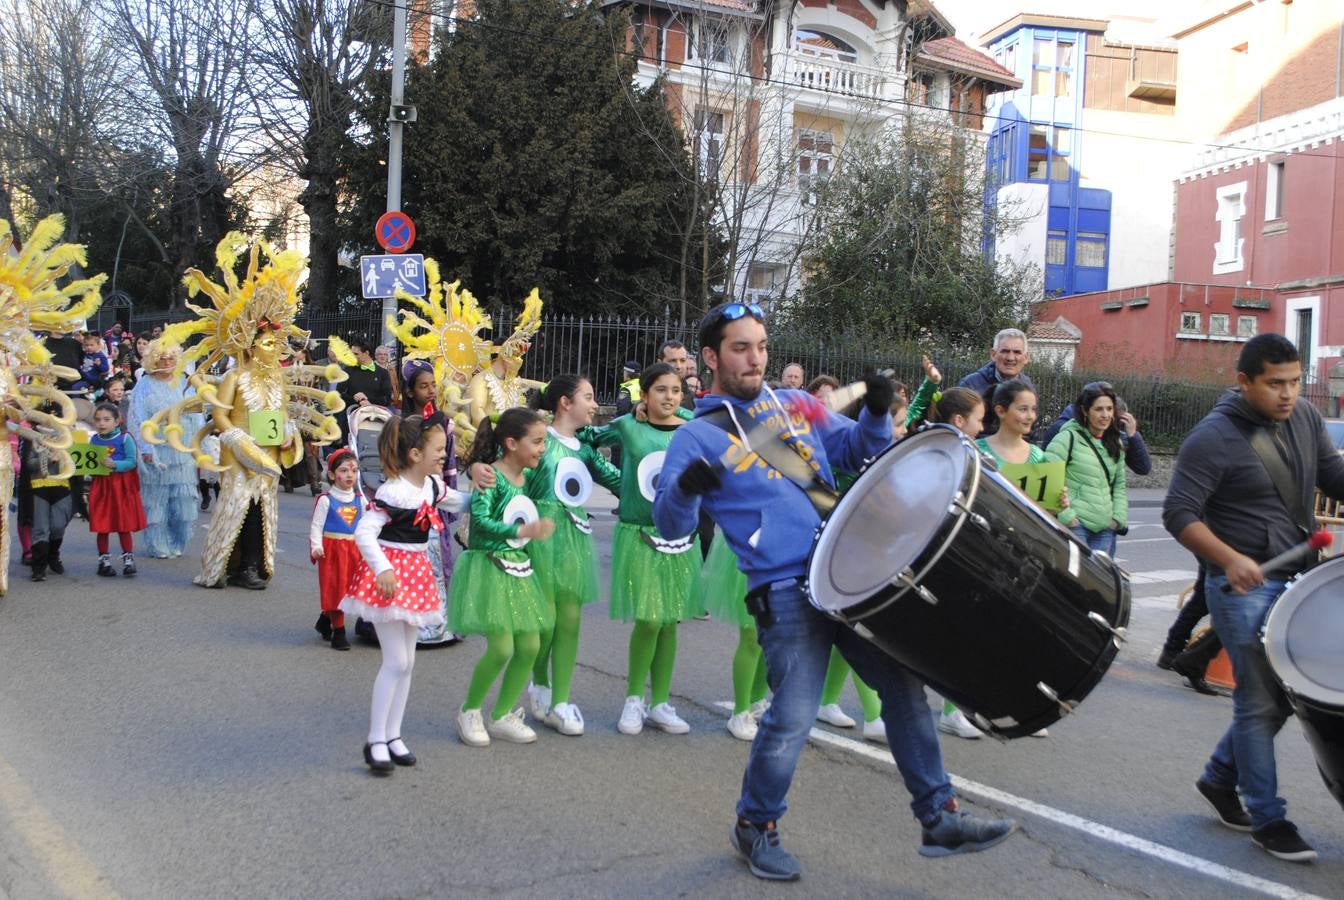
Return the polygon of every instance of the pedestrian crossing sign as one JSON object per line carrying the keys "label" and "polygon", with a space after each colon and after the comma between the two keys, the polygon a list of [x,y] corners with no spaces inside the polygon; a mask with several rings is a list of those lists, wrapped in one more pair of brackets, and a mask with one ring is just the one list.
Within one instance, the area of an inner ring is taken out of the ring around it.
{"label": "pedestrian crossing sign", "polygon": [[420,254],[389,254],[385,255],[366,255],[360,257],[361,288],[364,299],[380,299],[394,297],[397,290],[401,290],[413,296],[422,297],[426,295],[426,280],[424,268],[424,256]]}

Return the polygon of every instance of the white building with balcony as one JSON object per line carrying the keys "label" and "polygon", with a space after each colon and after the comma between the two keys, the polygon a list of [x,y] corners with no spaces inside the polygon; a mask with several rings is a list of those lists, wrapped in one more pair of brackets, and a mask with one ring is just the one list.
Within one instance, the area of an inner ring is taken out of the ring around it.
{"label": "white building with balcony", "polygon": [[1022,86],[1009,70],[953,37],[954,28],[928,0],[783,0],[610,0],[609,5],[627,8],[632,20],[629,46],[640,55],[638,78],[645,86],[663,77],[671,108],[693,150],[701,173],[716,186],[719,224],[732,239],[729,281],[732,294],[767,300],[791,293],[800,285],[800,261],[813,237],[815,192],[843,162],[844,149],[857,137],[877,138],[911,114],[933,116],[979,138],[987,95]]}

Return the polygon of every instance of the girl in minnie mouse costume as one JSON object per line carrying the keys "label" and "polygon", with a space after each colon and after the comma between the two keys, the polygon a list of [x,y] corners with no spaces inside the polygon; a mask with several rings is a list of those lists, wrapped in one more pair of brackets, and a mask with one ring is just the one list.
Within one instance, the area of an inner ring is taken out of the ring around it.
{"label": "girl in minnie mouse costume", "polygon": [[364,759],[374,774],[389,775],[395,765],[412,766],[417,761],[401,737],[401,724],[410,687],[418,628],[442,622],[439,597],[428,558],[427,541],[431,528],[442,528],[438,508],[460,513],[467,506],[468,496],[446,488],[441,477],[446,449],[446,433],[435,416],[391,418],[378,438],[379,453],[387,480],[376,492],[372,505],[362,514],[354,539],[363,560],[340,605],[342,613],[358,615],[375,626],[383,659],[373,686],[368,742],[364,745]]}
{"label": "girl in minnie mouse costume", "polygon": [[319,593],[322,612],[314,627],[333,649],[342,651],[351,649],[344,627],[344,615],[339,606],[354,576],[358,572],[361,558],[354,540],[363,509],[363,498],[355,491],[359,472],[357,456],[348,448],[338,448],[327,459],[327,470],[330,489],[318,496],[310,524],[310,558],[318,567]]}

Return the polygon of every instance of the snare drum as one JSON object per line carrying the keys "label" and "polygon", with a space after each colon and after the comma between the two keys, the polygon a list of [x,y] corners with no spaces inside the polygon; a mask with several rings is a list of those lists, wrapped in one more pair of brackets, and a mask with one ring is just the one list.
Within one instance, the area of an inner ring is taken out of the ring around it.
{"label": "snare drum", "polygon": [[1293,707],[1315,755],[1319,770],[1331,794],[1344,807],[1344,604],[1340,595],[1344,590],[1344,557],[1335,557],[1293,580],[1276,601],[1265,623],[1264,646],[1271,667]]}
{"label": "snare drum", "polygon": [[1107,555],[1090,550],[1050,516],[1024,498],[961,433],[947,426],[935,426],[893,445],[865,469],[817,533],[808,566],[808,593],[812,604],[874,643],[968,713],[980,728],[1008,739],[1031,734],[1071,711],[1096,685],[1116,655],[1129,615],[1129,582]]}

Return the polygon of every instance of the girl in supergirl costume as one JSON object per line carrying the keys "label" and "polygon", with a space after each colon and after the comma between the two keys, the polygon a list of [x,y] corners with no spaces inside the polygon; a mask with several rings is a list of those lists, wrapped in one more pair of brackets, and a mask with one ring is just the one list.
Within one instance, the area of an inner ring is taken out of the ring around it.
{"label": "girl in supergirl costume", "polygon": [[334,650],[342,651],[350,649],[340,604],[360,566],[361,556],[354,540],[364,505],[363,497],[356,489],[359,472],[358,460],[353,451],[344,447],[332,452],[327,460],[327,479],[332,487],[318,496],[310,523],[310,559],[318,566],[319,594],[321,612],[314,628]]}
{"label": "girl in supergirl costume", "polygon": [[96,431],[89,439],[93,446],[109,448],[102,465],[111,472],[92,477],[88,500],[90,530],[95,534],[99,558],[97,572],[98,576],[116,576],[109,554],[109,534],[117,532],[122,553],[123,577],[133,577],[137,572],[133,552],[133,532],[146,529],[146,517],[141,498],[141,486],[137,468],[138,454],[135,441],[120,426],[120,411],[116,404],[104,402],[97,405],[93,414],[93,424]]}
{"label": "girl in supergirl costume", "polygon": [[620,490],[621,474],[601,453],[575,436],[579,429],[591,425],[597,407],[591,383],[579,375],[567,374],[553,378],[540,395],[537,406],[554,416],[547,430],[546,451],[530,478],[539,515],[553,522],[556,530],[548,541],[529,543],[528,550],[539,584],[554,609],[555,627],[541,634],[541,645],[533,670],[533,684],[528,689],[532,718],[565,735],[580,736],[584,731],[584,721],[579,708],[568,700],[576,663],[581,607],[599,598],[598,579],[590,519],[583,505],[588,499],[594,479],[615,494]]}
{"label": "girl in supergirl costume", "polygon": [[438,508],[462,511],[467,497],[445,487],[440,477],[445,449],[445,432],[438,422],[415,416],[389,419],[377,442],[386,480],[378,490],[370,507],[363,512],[354,539],[363,560],[340,605],[342,613],[358,615],[375,626],[383,661],[373,685],[368,741],[364,746],[364,759],[374,774],[388,775],[395,765],[412,766],[417,761],[401,737],[402,720],[410,687],[418,627],[441,622],[440,602],[427,556],[427,539],[431,528],[441,527]]}
{"label": "girl in supergirl costume", "polygon": [[[682,389],[680,376],[669,363],[655,363],[641,372],[640,385],[647,409],[648,422],[639,422],[634,415],[622,416],[603,428],[591,430],[596,443],[622,445],[622,485],[612,555],[611,618],[634,623],[629,646],[629,665],[626,702],[617,728],[621,733],[634,735],[641,732],[645,721],[666,732],[681,735],[691,730],[668,701],[676,651],[678,622],[701,614],[700,591],[701,556],[698,535],[670,541],[661,537],[652,521],[652,503],[663,458],[676,430],[685,421],[679,414]],[[651,706],[647,707],[643,699],[646,681],[651,685]]]}
{"label": "girl in supergirl costume", "polygon": [[[522,708],[510,711],[521,696],[540,646],[540,634],[554,627],[554,611],[534,574],[531,560],[523,548],[530,539],[547,539],[556,527],[550,519],[540,518],[529,495],[531,473],[544,455],[547,431],[543,418],[531,409],[509,408],[493,424],[488,416],[480,422],[467,464],[492,462],[497,476],[493,486],[472,493],[468,548],[457,561],[450,589],[450,628],[461,633],[486,635],[486,652],[473,671],[465,701],[456,718],[460,740],[469,746],[487,747],[492,737],[516,743],[535,742],[537,734],[524,723]],[[481,709],[487,692],[502,672],[504,676],[487,726]]]}

